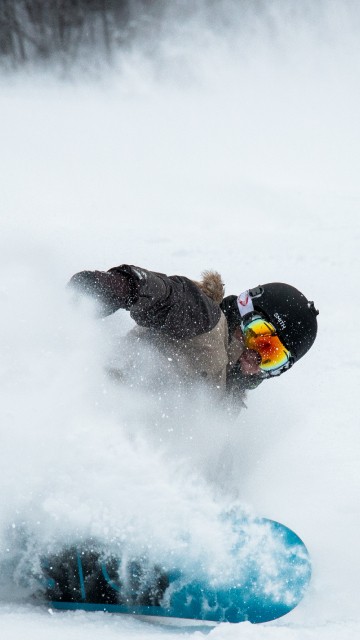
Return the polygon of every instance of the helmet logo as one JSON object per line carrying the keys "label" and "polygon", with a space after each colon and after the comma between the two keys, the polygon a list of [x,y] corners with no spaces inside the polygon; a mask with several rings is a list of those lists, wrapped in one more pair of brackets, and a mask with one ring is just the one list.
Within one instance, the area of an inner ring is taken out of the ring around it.
{"label": "helmet logo", "polygon": [[285,329],[286,327],[286,322],[281,317],[277,311],[276,313],[275,311],[274,316],[278,321],[282,329]]}

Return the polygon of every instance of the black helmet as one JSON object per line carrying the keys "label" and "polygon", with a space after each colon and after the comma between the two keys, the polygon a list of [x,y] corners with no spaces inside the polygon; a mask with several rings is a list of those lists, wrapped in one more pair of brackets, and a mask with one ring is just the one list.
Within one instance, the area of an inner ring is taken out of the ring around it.
{"label": "black helmet", "polygon": [[291,285],[276,282],[262,285],[256,288],[246,291],[238,296],[229,296],[223,300],[221,307],[228,320],[230,332],[239,324],[239,314],[243,321],[257,312],[274,325],[278,335],[286,348],[290,351],[292,358],[292,363],[300,359],[310,348],[315,340],[317,332],[317,316],[319,312],[314,308],[314,303],[309,301],[301,292]]}

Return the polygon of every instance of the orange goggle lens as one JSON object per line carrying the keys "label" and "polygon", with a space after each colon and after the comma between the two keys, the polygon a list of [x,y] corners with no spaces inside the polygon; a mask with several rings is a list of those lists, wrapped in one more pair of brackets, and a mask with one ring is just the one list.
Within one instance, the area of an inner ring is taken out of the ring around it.
{"label": "orange goggle lens", "polygon": [[284,367],[290,360],[291,354],[285,347],[277,335],[274,326],[270,323],[261,318],[254,319],[244,326],[243,330],[245,346],[249,349],[256,351],[261,357],[260,369],[267,371],[272,371]]}

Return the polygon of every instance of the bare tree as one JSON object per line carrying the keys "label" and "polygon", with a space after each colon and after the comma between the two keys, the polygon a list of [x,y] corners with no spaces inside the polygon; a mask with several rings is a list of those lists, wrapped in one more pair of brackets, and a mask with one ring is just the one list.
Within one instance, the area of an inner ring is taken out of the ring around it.
{"label": "bare tree", "polygon": [[53,60],[58,60],[74,62],[77,58],[91,51],[102,54],[110,61],[112,52],[124,38],[131,14],[130,7],[134,2],[139,6],[150,4],[152,0],[105,0],[0,0],[0,62],[9,59],[14,67],[29,61],[34,62]]}

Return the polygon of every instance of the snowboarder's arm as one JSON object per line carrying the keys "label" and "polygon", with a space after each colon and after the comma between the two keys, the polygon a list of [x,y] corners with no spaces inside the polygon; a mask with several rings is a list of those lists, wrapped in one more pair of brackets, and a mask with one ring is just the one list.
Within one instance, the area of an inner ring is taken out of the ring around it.
{"label": "snowboarder's arm", "polygon": [[69,284],[84,293],[97,299],[102,315],[107,315],[123,308],[130,310],[131,317],[141,326],[160,330],[173,337],[182,339],[195,336],[212,330],[220,319],[221,313],[220,307],[204,294],[194,282],[182,276],[170,276],[129,265],[123,265],[111,269],[107,272],[96,271],[92,272],[87,271],[75,274]]}

